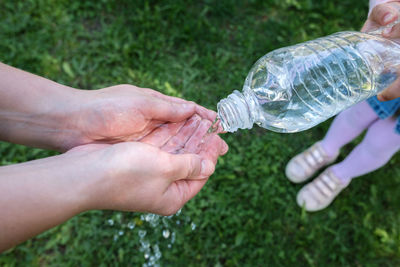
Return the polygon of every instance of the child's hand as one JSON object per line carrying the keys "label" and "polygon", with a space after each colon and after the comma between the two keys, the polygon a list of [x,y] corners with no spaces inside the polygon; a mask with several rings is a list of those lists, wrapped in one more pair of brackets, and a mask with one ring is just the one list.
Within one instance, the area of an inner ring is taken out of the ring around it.
{"label": "child's hand", "polygon": [[399,15],[400,5],[399,1],[397,2],[392,2],[381,4],[378,5],[373,8],[367,20],[364,24],[361,30],[363,32],[367,32],[378,28],[389,24],[397,20]]}
{"label": "child's hand", "polygon": [[[394,22],[399,19],[400,5],[400,1],[396,2],[392,2],[376,5],[372,10],[367,20],[361,30],[363,32],[367,32],[389,24]],[[397,79],[388,87],[377,96],[380,101],[385,101],[394,99],[400,97],[400,79]],[[383,37],[388,38],[395,41],[399,43],[400,39],[400,23],[392,27],[385,29],[382,34]],[[400,74],[400,69],[398,73]]]}

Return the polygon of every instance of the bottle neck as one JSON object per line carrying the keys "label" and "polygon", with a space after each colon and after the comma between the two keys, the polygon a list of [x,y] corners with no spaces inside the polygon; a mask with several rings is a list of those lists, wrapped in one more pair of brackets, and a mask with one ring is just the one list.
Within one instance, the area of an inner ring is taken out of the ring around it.
{"label": "bottle neck", "polygon": [[254,121],[253,117],[252,117],[250,108],[248,104],[244,95],[236,90],[226,98],[222,99],[217,106],[218,112],[218,116],[221,122],[224,131],[230,132],[234,132],[240,129],[251,129],[253,125]]}

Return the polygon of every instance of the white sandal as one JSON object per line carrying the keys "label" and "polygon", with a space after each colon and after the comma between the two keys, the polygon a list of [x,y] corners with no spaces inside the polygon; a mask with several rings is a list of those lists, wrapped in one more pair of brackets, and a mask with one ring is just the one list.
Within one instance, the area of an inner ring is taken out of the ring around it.
{"label": "white sandal", "polygon": [[327,155],[320,142],[315,143],[315,144],[293,158],[287,164],[285,172],[287,177],[291,182],[295,183],[299,183],[303,182],[307,180],[315,174],[318,170],[327,165],[335,161],[339,153],[331,157]]}
{"label": "white sandal", "polygon": [[327,207],[343,189],[347,187],[349,183],[343,183],[329,168],[323,172],[315,179],[311,182],[306,185],[298,192],[297,197],[297,202],[300,207],[304,206],[305,210],[310,211],[318,211],[323,209]]}

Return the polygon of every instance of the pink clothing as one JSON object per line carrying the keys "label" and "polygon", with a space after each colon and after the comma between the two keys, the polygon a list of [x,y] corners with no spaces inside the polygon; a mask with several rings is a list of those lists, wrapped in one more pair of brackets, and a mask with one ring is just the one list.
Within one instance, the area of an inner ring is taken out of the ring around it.
{"label": "pink clothing", "polygon": [[384,120],[377,120],[369,127],[367,132],[361,143],[353,149],[351,153],[341,162],[331,167],[331,169],[336,175],[340,179],[345,183],[349,183],[352,178],[359,177],[375,170],[385,165],[400,148],[400,135],[393,131],[397,121],[393,118],[389,118]]}
{"label": "pink clothing", "polygon": [[396,120],[391,117],[381,120],[368,103],[364,101],[342,112],[335,118],[321,143],[322,146],[329,156],[337,154],[340,148],[351,141],[367,129],[367,133],[361,143],[341,162],[332,166],[331,169],[335,174],[344,184],[348,184],[351,179],[368,173],[381,167],[387,163],[390,159],[400,148],[400,135],[394,131],[396,124]]}
{"label": "pink clothing", "polygon": [[339,149],[354,139],[359,135],[373,123],[379,119],[378,115],[374,111],[365,100],[346,110],[342,111],[339,115],[336,116],[324,138],[321,142],[321,144],[325,151],[330,157],[338,154]]}

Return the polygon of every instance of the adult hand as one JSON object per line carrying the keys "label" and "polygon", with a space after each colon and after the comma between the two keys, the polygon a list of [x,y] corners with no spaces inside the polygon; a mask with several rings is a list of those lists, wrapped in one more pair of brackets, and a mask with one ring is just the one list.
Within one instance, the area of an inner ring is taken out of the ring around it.
{"label": "adult hand", "polygon": [[[182,140],[179,136],[188,132],[191,137],[182,144],[171,138],[158,147],[154,144],[160,140],[154,135],[147,138],[146,142],[124,142],[116,144],[91,144],[76,147],[61,155],[14,165],[0,167],[0,211],[2,215],[0,222],[0,252],[58,224],[81,212],[92,209],[105,209],[152,212],[163,215],[173,214],[179,209],[200,190],[214,171],[218,156],[227,152],[227,146],[217,134],[206,134],[211,122],[207,120],[200,120],[196,117],[190,120],[181,128],[184,132],[177,131],[176,140]],[[173,154],[162,150],[161,148],[177,153]]]}
{"label": "adult hand", "polygon": [[115,143],[125,141],[136,141],[140,140],[159,127],[166,128],[180,128],[191,117],[195,114],[211,121],[215,119],[216,113],[191,102],[181,99],[164,95],[156,91],[150,89],[140,88],[130,85],[118,85],[107,88],[98,90],[81,92],[83,96],[79,102],[79,107],[68,120],[69,128],[80,130],[80,139],[71,140],[68,144],[68,147],[91,143]]}
{"label": "adult hand", "polygon": [[[370,31],[389,24],[394,22],[399,18],[400,6],[400,2],[390,2],[388,3],[380,4],[374,7],[371,12],[361,31],[366,32]],[[383,91],[377,95],[379,101],[384,101],[391,100],[400,97],[400,79],[398,78],[389,86]],[[400,24],[396,24],[395,26],[385,29],[382,34],[383,37],[391,39],[399,43],[400,39]],[[400,69],[397,74],[400,76]]]}
{"label": "adult hand", "polygon": [[181,154],[173,154],[165,152],[154,146],[138,142],[125,142],[112,145],[94,144],[75,148],[66,154],[76,157],[90,156],[87,153],[100,155],[100,164],[104,165],[104,175],[99,177],[88,194],[92,194],[87,209],[105,209],[150,212],[165,215],[173,214],[198,193],[214,170],[218,156],[226,153],[226,149],[216,134],[207,140],[207,144],[196,154],[185,153]]}
{"label": "adult hand", "polygon": [[181,99],[164,95],[151,89],[140,88],[130,85],[120,85],[98,90],[80,90],[59,84],[43,78],[0,63],[0,140],[32,146],[66,151],[76,146],[92,143],[115,143],[123,141],[138,141],[160,126],[172,123],[182,123],[195,114],[212,121],[217,114],[192,102]]}

